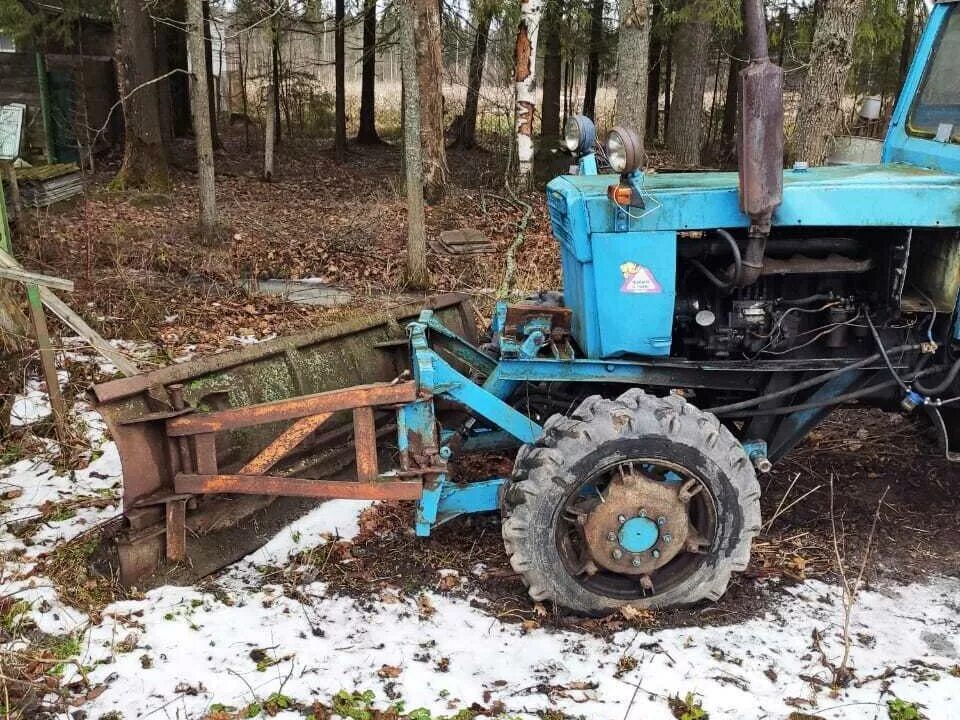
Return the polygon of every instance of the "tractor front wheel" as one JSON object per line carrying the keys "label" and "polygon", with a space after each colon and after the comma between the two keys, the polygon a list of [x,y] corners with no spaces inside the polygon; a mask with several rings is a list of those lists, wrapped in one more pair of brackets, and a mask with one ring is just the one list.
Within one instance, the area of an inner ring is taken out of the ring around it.
{"label": "tractor front wheel", "polygon": [[581,614],[600,615],[620,607],[661,608],[717,599],[725,592],[732,572],[747,568],[751,541],[760,528],[759,488],[752,465],[741,445],[716,417],[697,409],[678,396],[658,398],[633,388],[613,401],[595,396],[586,399],[570,417],[555,414],[545,423],[543,437],[519,450],[513,475],[502,496],[503,538],[512,566],[522,576],[534,601],[551,601]]}

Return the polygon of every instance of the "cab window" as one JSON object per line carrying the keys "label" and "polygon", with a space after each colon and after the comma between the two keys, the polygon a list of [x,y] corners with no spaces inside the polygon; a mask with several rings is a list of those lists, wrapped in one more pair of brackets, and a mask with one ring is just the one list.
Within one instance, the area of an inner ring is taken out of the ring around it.
{"label": "cab window", "polygon": [[909,118],[908,129],[911,134],[927,138],[949,139],[953,142],[960,142],[960,11],[960,5],[950,8],[950,14],[939,38],[915,103]]}

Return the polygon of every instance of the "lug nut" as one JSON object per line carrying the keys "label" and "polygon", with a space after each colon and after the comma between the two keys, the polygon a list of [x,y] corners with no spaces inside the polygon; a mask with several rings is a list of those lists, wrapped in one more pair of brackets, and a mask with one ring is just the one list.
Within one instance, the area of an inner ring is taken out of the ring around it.
{"label": "lug nut", "polygon": [[639,517],[644,518],[642,517],[646,517],[646,513],[644,508],[640,508],[638,512]]}
{"label": "lug nut", "polygon": [[621,550],[619,548],[615,548],[612,552],[612,555],[615,560],[619,560],[621,559],[623,554]]}
{"label": "lug nut", "polygon": [[621,514],[622,515],[618,515],[618,522],[622,524],[623,523],[626,521],[626,517],[625,516]]}
{"label": "lug nut", "polygon": [[639,558],[633,558],[631,565],[638,568],[642,565],[642,560]]}
{"label": "lug nut", "polygon": [[663,537],[664,542],[669,544],[672,540],[672,535],[666,533]]}
{"label": "lug nut", "polygon": [[661,553],[658,549],[653,549],[655,550],[652,550],[651,554],[654,559],[658,559],[659,558]]}
{"label": "lug nut", "polygon": [[657,523],[660,527],[664,525],[666,521],[666,517],[661,516],[657,518]]}
{"label": "lug nut", "polygon": [[607,540],[613,542],[611,541],[615,541],[617,537],[615,533],[611,531],[612,532],[608,532],[607,536]]}

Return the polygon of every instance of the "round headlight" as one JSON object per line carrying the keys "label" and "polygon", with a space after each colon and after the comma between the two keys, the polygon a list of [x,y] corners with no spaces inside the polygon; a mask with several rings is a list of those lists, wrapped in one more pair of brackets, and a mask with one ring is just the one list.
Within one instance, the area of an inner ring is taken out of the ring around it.
{"label": "round headlight", "polygon": [[637,134],[633,129],[621,126],[615,126],[608,135],[606,145],[607,158],[612,170],[618,173],[628,173],[640,167],[642,160],[642,144]]}
{"label": "round headlight", "polygon": [[581,115],[573,115],[567,119],[564,129],[564,145],[571,153],[582,154],[592,151],[596,138],[595,124],[588,117]]}

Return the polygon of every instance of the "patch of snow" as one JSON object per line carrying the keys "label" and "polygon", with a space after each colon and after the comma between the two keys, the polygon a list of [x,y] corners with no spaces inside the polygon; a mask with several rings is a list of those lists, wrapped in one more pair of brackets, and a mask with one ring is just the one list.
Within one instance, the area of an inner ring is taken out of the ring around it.
{"label": "patch of snow", "polygon": [[[888,694],[882,693],[879,681],[841,691],[836,697],[814,691],[801,674],[830,680],[810,642],[813,629],[819,630],[832,661],[838,659],[841,610],[837,587],[808,581],[762,618],[731,626],[619,632],[608,641],[580,634],[507,625],[471,606],[469,600],[429,594],[435,613],[423,618],[414,600],[384,603],[329,596],[318,582],[304,588],[308,604],[286,597],[278,586],[234,595],[231,606],[197,590],[167,587],[151,591],[143,601],[115,603],[84,639],[84,664],[97,664],[89,679],[108,684],[104,693],[83,708],[92,716],[116,710],[126,718],[142,717],[174,699],[185,717],[199,717],[213,702],[242,706],[278,690],[301,701],[326,700],[340,690],[374,690],[383,706],[388,704],[385,683],[410,709],[422,706],[440,714],[476,703],[503,702],[509,713],[532,713],[550,708],[590,718],[671,718],[665,698],[692,693],[714,717],[743,719],[785,717],[792,711],[785,698],[811,699],[811,711],[828,718],[873,719],[890,696],[924,703],[931,718],[949,718],[960,692],[960,680],[946,672],[918,673],[916,662],[947,667],[956,662],[956,653],[923,637],[927,631],[944,641],[960,632],[955,598],[960,589],[960,580],[941,578],[897,590],[894,597],[865,591],[855,612],[852,659],[860,679],[895,668]],[[135,652],[117,653],[115,643],[129,633],[123,623],[132,616],[145,627]],[[276,664],[259,668],[249,655],[254,649],[263,649]],[[377,672],[384,664],[403,668],[398,678],[385,680]],[[618,661],[628,655],[636,659],[636,668],[618,674]],[[197,695],[176,695],[175,688],[184,684],[204,688]],[[142,669],[140,658],[145,652],[155,661],[152,669]]]}
{"label": "patch of snow", "polygon": [[263,546],[243,559],[232,568],[236,574],[258,566],[283,564],[291,556],[334,538],[351,539],[359,532],[359,514],[372,504],[369,500],[328,500],[291,523]]}
{"label": "patch of snow", "polygon": [[[49,417],[52,413],[49,397],[46,388],[46,383],[38,378],[28,378],[23,393],[16,395],[11,407],[10,418],[10,425],[14,427],[25,427]],[[69,374],[65,371],[58,371],[58,380],[62,388],[69,381]]]}

